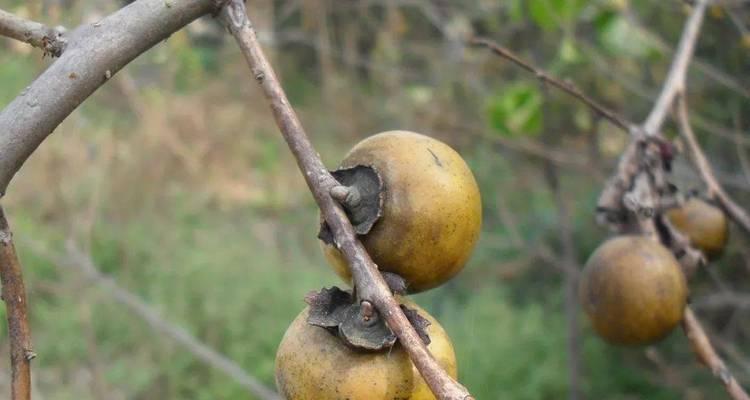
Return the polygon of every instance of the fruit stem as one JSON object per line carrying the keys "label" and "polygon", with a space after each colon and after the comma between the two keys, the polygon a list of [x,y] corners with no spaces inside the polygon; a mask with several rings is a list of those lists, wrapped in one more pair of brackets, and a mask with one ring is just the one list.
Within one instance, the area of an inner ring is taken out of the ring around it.
{"label": "fruit stem", "polygon": [[354,186],[337,185],[330,189],[330,193],[331,197],[332,197],[348,209],[352,209],[358,207],[361,203],[362,196],[358,188]]}

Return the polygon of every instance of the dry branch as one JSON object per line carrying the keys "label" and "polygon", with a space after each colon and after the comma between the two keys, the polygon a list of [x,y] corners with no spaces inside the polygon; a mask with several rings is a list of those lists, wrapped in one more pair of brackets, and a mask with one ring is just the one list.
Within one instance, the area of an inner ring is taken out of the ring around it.
{"label": "dry branch", "polygon": [[672,106],[677,95],[684,92],[687,72],[689,65],[694,53],[694,49],[700,32],[706,9],[707,1],[698,1],[686,23],[679,43],[674,55],[673,61],[664,83],[663,87],[655,104],[643,125],[643,129],[647,135],[658,135],[665,119]]}
{"label": "dry branch", "polygon": [[36,253],[62,268],[74,270],[93,282],[115,301],[131,311],[133,315],[145,321],[155,331],[169,338],[179,344],[188,352],[211,367],[221,371],[230,377],[252,395],[262,400],[281,400],[279,396],[256,378],[250,375],[237,364],[200,341],[184,329],[167,321],[140,298],[120,286],[110,277],[100,272],[89,254],[83,252],[72,244],[68,245],[68,253],[65,257],[53,254],[35,243],[33,247]]}
{"label": "dry branch", "polygon": [[481,38],[473,38],[470,43],[474,45],[480,45],[488,48],[495,54],[512,62],[518,66],[532,73],[541,81],[557,88],[577,99],[589,107],[599,115],[626,131],[630,131],[633,124],[623,117],[599,103],[595,100],[581,91],[574,83],[566,80],[564,81],[551,75],[543,70],[525,61],[509,50],[489,40]]}
{"label": "dry branch", "polygon": [[54,29],[37,22],[26,20],[15,15],[0,9],[0,36],[4,36],[27,43],[44,51],[44,54],[48,54],[54,57],[59,57],[65,49],[67,42],[63,35],[64,29]]}
{"label": "dry branch", "polygon": [[693,161],[708,189],[708,195],[717,201],[733,220],[739,224],[746,232],[750,234],[750,216],[746,211],[730,198],[714,176],[712,169],[696,138],[690,125],[685,96],[683,95],[677,99],[677,118],[681,135],[685,140],[692,155]]}
{"label": "dry branch", "polygon": [[175,1],[153,0],[138,0],[93,24],[87,24],[77,28],[68,35],[68,44],[61,56],[0,113],[0,198],[4,194],[11,179],[29,156],[60,123],[89,96],[119,70],[139,55],[198,17],[216,11],[217,0],[187,0]]}
{"label": "dry branch", "polygon": [[12,234],[2,208],[0,205],[0,280],[2,284],[2,298],[6,304],[9,336],[10,343],[11,379],[11,400],[30,400],[31,396],[30,361],[35,357],[35,353],[31,350],[31,341],[27,313],[27,302],[21,268],[12,239]]}
{"label": "dry branch", "polygon": [[715,377],[723,383],[727,392],[733,400],[750,400],[750,398],[733,376],[723,361],[713,348],[710,341],[700,323],[690,308],[687,306],[683,322],[683,329],[687,337],[690,341],[697,358],[702,363],[711,370]]}
{"label": "dry branch", "polygon": [[328,171],[314,149],[289,102],[273,70],[264,55],[241,0],[230,0],[221,12],[221,18],[235,38],[249,65],[253,77],[259,84],[270,106],[280,130],[294,156],[312,194],[333,234],[335,244],[348,261],[359,297],[374,304],[409,355],[411,359],[437,398],[442,399],[460,400],[473,399],[467,390],[447,374],[437,363],[396,302],[377,268],[358,239],[345,213],[329,194],[338,183]]}

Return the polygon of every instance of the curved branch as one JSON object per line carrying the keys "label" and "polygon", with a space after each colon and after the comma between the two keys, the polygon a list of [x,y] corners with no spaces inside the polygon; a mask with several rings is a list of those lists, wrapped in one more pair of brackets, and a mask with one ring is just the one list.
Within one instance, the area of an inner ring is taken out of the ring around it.
{"label": "curved branch", "polygon": [[231,0],[222,10],[221,17],[236,40],[251,70],[253,76],[260,86],[271,108],[279,128],[293,154],[310,190],[334,236],[334,241],[349,263],[359,297],[374,304],[386,321],[437,398],[442,399],[460,400],[473,399],[468,391],[445,372],[434,359],[396,302],[378,269],[355,234],[345,213],[328,193],[338,183],[322,162],[314,149],[289,102],[271,66],[264,55],[248,17],[242,0]]}
{"label": "curved branch", "polygon": [[84,25],[71,32],[66,49],[62,55],[0,113],[0,198],[4,194],[11,179],[29,156],[62,121],[89,96],[119,70],[139,55],[166,38],[172,33],[200,16],[216,11],[217,0],[184,0],[176,1],[154,0],[139,0],[93,24]]}
{"label": "curved branch", "polygon": [[0,9],[0,36],[4,36],[27,43],[34,47],[42,49],[45,54],[49,54],[53,57],[59,57],[66,47],[67,41],[63,36],[64,30],[60,29],[54,29],[37,22],[26,20],[15,15]]}
{"label": "curved branch", "polygon": [[30,362],[36,355],[31,349],[30,331],[28,322],[26,297],[21,268],[12,239],[12,234],[2,208],[0,205],[0,280],[2,284],[2,298],[6,304],[10,347],[11,373],[11,400],[29,400],[31,396]]}
{"label": "curved branch", "polygon": [[718,201],[722,207],[729,215],[734,220],[748,233],[750,233],[750,215],[741,207],[735,202],[731,198],[725,191],[714,176],[712,169],[695,136],[689,121],[689,118],[685,96],[684,95],[677,98],[677,118],[680,132],[687,144],[693,157],[693,161],[708,189],[708,196]]}

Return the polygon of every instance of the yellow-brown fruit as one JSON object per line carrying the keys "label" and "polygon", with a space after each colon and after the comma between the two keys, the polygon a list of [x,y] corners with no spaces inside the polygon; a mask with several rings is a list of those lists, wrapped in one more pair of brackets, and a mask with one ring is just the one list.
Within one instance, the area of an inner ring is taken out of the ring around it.
{"label": "yellow-brown fruit", "polygon": [[[382,215],[367,234],[360,237],[369,254],[381,270],[395,273],[404,278],[410,293],[420,292],[440,285],[456,275],[465,265],[477,241],[481,225],[481,201],[478,186],[469,168],[459,154],[447,145],[433,138],[407,131],[389,131],[372,136],[355,145],[341,163],[341,168],[350,168],[359,165],[371,167],[378,173],[383,184],[383,200]],[[348,283],[351,279],[349,268],[341,253],[332,246],[322,243],[324,254],[335,271]]]}
{"label": "yellow-brown fruit", "polygon": [[[398,341],[393,348],[375,352],[365,352],[352,349],[325,329],[307,324],[308,307],[292,323],[283,337],[276,356],[276,383],[279,391],[288,400],[311,400],[315,399],[338,400],[391,400],[395,399],[428,400],[436,399]],[[453,378],[457,378],[457,367],[452,343],[444,330],[435,319],[414,303],[403,301],[410,309],[415,309],[432,324],[425,329],[431,340],[428,348],[439,364]]]}
{"label": "yellow-brown fruit", "polygon": [[699,199],[695,198],[691,198],[680,207],[669,210],[666,215],[673,226],[688,237],[692,245],[700,250],[710,259],[714,259],[720,256],[724,249],[728,240],[728,221],[722,210]]}
{"label": "yellow-brown fruit", "polygon": [[677,261],[670,251],[657,242],[641,236],[620,236],[611,239],[599,246],[586,263],[581,279],[579,294],[583,309],[588,315],[596,332],[605,340],[614,344],[634,345],[653,343],[665,337],[682,320],[686,303],[688,290],[684,275]]}

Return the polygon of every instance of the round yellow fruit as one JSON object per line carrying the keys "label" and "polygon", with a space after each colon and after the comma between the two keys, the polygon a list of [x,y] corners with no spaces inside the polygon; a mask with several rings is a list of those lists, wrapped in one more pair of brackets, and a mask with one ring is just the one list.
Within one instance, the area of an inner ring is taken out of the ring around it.
{"label": "round yellow fruit", "polygon": [[[327,330],[307,323],[308,307],[292,323],[285,333],[276,355],[276,383],[279,391],[286,400],[310,400],[315,399],[338,400],[391,400],[395,399],[430,400],[436,399],[398,341],[391,349],[374,352],[361,351],[350,348]],[[453,378],[457,378],[457,367],[452,343],[444,330],[435,319],[414,303],[406,301],[405,306],[416,310],[431,323],[426,330],[431,340],[428,348],[439,364]]]}
{"label": "round yellow fruit", "polygon": [[586,263],[581,279],[579,292],[581,304],[591,321],[594,329],[603,339],[614,344],[635,345],[653,343],[668,335],[677,324],[682,320],[687,299],[688,291],[685,277],[677,261],[670,251],[659,243],[642,236],[621,236],[610,239],[598,247]]}
{"label": "round yellow fruit", "polygon": [[[382,215],[369,232],[360,238],[372,258],[381,270],[395,273],[404,278],[410,293],[420,292],[440,285],[456,275],[465,265],[478,239],[481,226],[481,201],[478,186],[471,171],[458,153],[442,142],[424,135],[405,131],[389,131],[372,136],[355,145],[341,163],[341,168],[351,168],[359,165],[373,168],[378,173],[383,184],[383,202]],[[349,269],[341,253],[335,247],[322,243],[324,254],[335,271],[348,283],[351,278]]]}
{"label": "round yellow fruit", "polygon": [[680,207],[669,210],[666,215],[673,226],[688,237],[692,245],[703,252],[708,259],[715,259],[721,255],[728,241],[728,222],[726,217],[722,210],[702,200],[695,198],[691,198]]}

